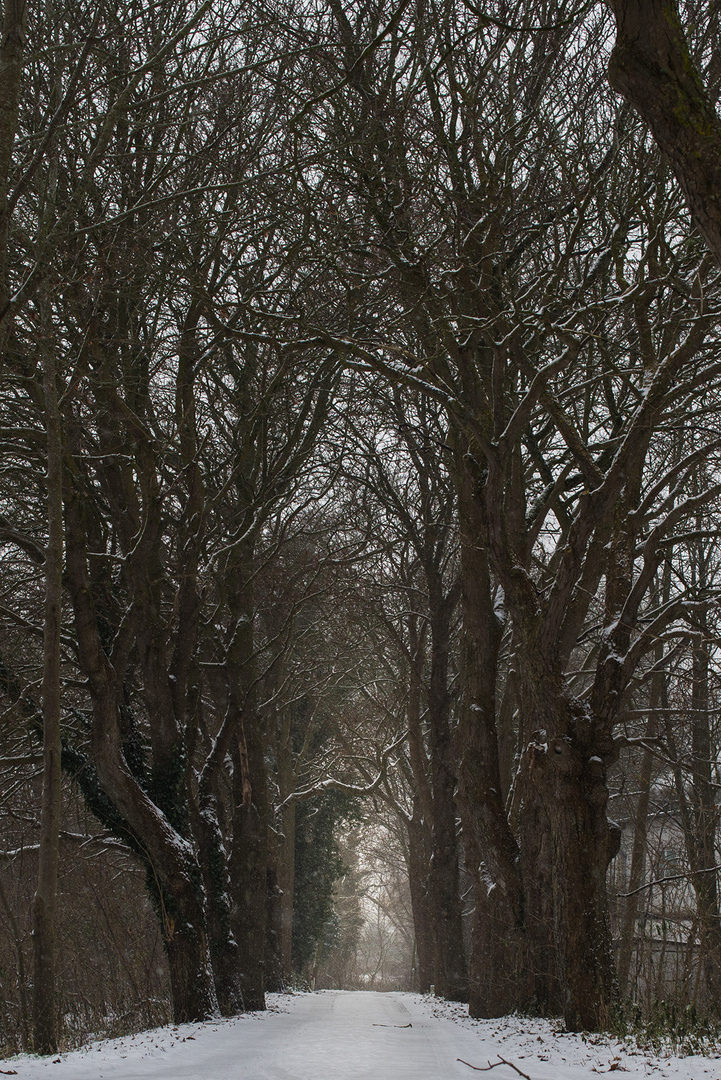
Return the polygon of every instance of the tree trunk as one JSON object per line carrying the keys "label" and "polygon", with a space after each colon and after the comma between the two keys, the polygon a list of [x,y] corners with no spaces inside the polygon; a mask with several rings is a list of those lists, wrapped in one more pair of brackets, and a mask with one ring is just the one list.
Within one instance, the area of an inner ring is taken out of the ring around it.
{"label": "tree trunk", "polygon": [[449,716],[451,700],[448,684],[450,621],[454,603],[451,595],[443,595],[443,585],[432,567],[428,567],[431,640],[430,679],[427,694],[428,707],[432,802],[431,834],[432,850],[428,889],[433,914],[434,936],[434,981],[437,993],[451,1000],[467,1001],[468,985],[463,946],[455,798],[457,764],[454,759]]}
{"label": "tree trunk", "polygon": [[277,739],[274,749],[279,808],[275,833],[274,882],[275,887],[272,908],[279,980],[286,985],[293,975],[292,957],[293,915],[295,880],[296,803],[294,797],[297,782],[293,746],[293,730],[294,708],[288,707],[274,717]]}
{"label": "tree trunk", "polygon": [[[268,882],[267,877],[267,798],[262,741],[249,723],[245,730],[249,736],[247,752],[252,798],[244,802],[236,797],[233,828],[233,848],[231,858],[231,923],[234,937],[238,944],[240,975],[244,1010],[260,1010],[265,1008],[265,980]],[[233,751],[234,772],[239,773],[242,768],[240,748],[236,745]]]}
{"label": "tree trunk", "polygon": [[[621,922],[618,967],[619,988],[622,998],[628,996],[631,963],[634,949],[636,925],[640,895],[638,891],[643,883],[646,861],[647,837],[647,826],[654,755],[649,745],[658,735],[658,710],[663,706],[666,674],[661,670],[662,666],[664,646],[660,641],[654,649],[654,663],[657,669],[651,676],[648,714],[645,734],[647,744],[644,748],[640,771],[638,775],[640,790],[636,808],[630,870],[626,888]],[[668,570],[664,582],[664,602],[668,600]],[[658,590],[652,592],[652,607],[658,603]]]}
{"label": "tree trunk", "polygon": [[25,0],[4,0],[2,16],[2,40],[0,44],[0,328],[0,344],[5,340],[7,323],[3,324],[9,303],[8,265],[7,261],[9,229],[8,184],[13,156],[17,126],[21,87],[21,72],[27,32],[27,6]]}
{"label": "tree trunk", "polygon": [[231,917],[230,882],[222,832],[218,818],[217,799],[201,785],[199,813],[194,814],[193,832],[200,849],[205,891],[207,896],[206,917],[208,941],[218,1005],[222,1016],[234,1016],[243,1009],[243,1002],[240,975],[239,949],[231,928]]}
{"label": "tree trunk", "polygon": [[107,798],[137,839],[138,848],[150,867],[149,886],[157,905],[170,966],[175,1021],[202,1020],[218,1014],[207,936],[202,872],[191,846],[153,801],[130,770],[122,749],[120,725],[121,680],[102,646],[91,581],[88,570],[85,507],[82,497],[73,485],[66,501],[67,543],[67,580],[72,599],[80,665],[87,679],[92,704],[91,753],[103,799]]}
{"label": "tree trunk", "polygon": [[450,1000],[466,1001],[468,990],[466,966],[463,951],[462,922],[454,792],[456,780],[450,761],[450,733],[446,731],[436,740],[432,753],[434,784],[432,835],[432,850],[428,880],[428,898],[431,904],[434,930],[433,940],[434,950],[433,959],[434,981],[437,993]]}
{"label": "tree trunk", "polygon": [[606,815],[608,792],[605,775],[610,753],[608,742],[599,736],[590,717],[564,700],[559,689],[540,687],[532,707],[525,702],[536,733],[525,752],[522,767],[523,794],[520,821],[521,866],[524,884],[526,925],[532,952],[536,1006],[541,1012],[564,1016],[568,1030],[597,1030],[607,1028],[617,1007],[618,993],[607,904],[606,874],[609,863],[618,850],[619,832],[612,829]]}
{"label": "tree trunk", "polygon": [[[638,891],[643,883],[646,860],[647,825],[650,796],[650,785],[654,755],[650,749],[644,748],[641,766],[638,777],[640,790],[636,808],[630,870],[628,879],[621,923],[619,956],[618,961],[618,976],[620,992],[623,998],[628,993],[631,963],[634,949],[636,925],[640,895]],[[647,721],[646,734],[647,739],[655,738],[657,731],[657,718],[653,706]]]}
{"label": "tree trunk", "polygon": [[408,836],[408,849],[409,861],[408,866],[410,891],[418,966],[419,993],[428,993],[434,978],[434,937],[431,912],[427,891],[430,860],[430,839],[427,829],[416,804],[412,818],[406,820]]}
{"label": "tree trunk", "polygon": [[459,800],[467,871],[473,883],[475,904],[470,971],[469,1013],[474,1017],[496,1017],[518,1008],[527,1008],[530,1002],[522,883],[520,878],[518,845],[507,820],[502,793],[495,711],[498,656],[502,628],[495,613],[486,553],[480,545],[481,527],[470,480],[461,459],[456,470],[461,536],[462,616],[461,668],[462,686],[458,739],[461,755],[459,774]]}
{"label": "tree trunk", "polygon": [[409,754],[415,789],[412,818],[405,818],[408,835],[409,878],[416,944],[420,992],[427,993],[434,982],[435,951],[434,946],[435,926],[428,882],[431,866],[432,843],[431,824],[433,817],[433,797],[430,779],[430,765],[425,747],[421,721],[422,693],[422,671],[424,660],[422,638],[418,631],[418,620],[412,615],[409,620],[410,650],[411,657],[407,713]]}
{"label": "tree trunk", "polygon": [[233,833],[229,867],[231,888],[231,926],[239,951],[239,970],[244,1010],[265,1009],[265,974],[267,939],[268,889],[268,845],[269,811],[264,745],[256,703],[256,676],[253,579],[254,557],[253,540],[251,538],[233,553],[233,562],[228,579],[231,611],[236,621],[227,654],[229,707],[235,718],[231,756],[233,763]]}
{"label": "tree trunk", "polygon": [[683,191],[694,221],[717,260],[721,264],[721,123],[692,62],[682,28],[675,0],[610,0],[617,22],[617,38],[608,71],[611,86],[623,94],[649,125],[658,145],[668,160]]}
{"label": "tree trunk", "polygon": [[176,889],[172,898],[172,914],[163,913],[165,951],[168,960],[173,1009],[173,1019],[176,1024],[205,1020],[217,1015],[218,1009],[215,988],[211,973],[208,937],[204,926],[205,914],[191,880],[185,890]]}
{"label": "tree trunk", "polygon": [[709,710],[709,644],[705,642],[692,649],[692,794],[695,829],[694,858],[691,864],[693,885],[696,893],[699,930],[704,961],[704,974],[710,1001],[717,1010],[721,999],[721,914],[719,910],[718,881],[716,866],[716,833],[719,816],[715,795],[712,772],[712,756]]}
{"label": "tree trunk", "polygon": [[27,979],[23,946],[23,937],[13,910],[0,879],[0,906],[3,910],[8,923],[15,948],[17,960],[17,978],[19,1013],[18,1022],[21,1034],[21,1046],[27,1049],[31,1048],[30,1032],[29,1028],[31,1016],[27,996]]}
{"label": "tree trunk", "polygon": [[[45,565],[45,594],[42,697],[43,729],[43,780],[37,888],[33,911],[34,995],[34,1047],[37,1053],[48,1054],[57,1052],[58,1042],[56,997],[55,993],[56,959],[55,918],[56,914],[61,802],[61,723],[60,644],[64,534],[63,530],[62,449],[54,353],[51,340],[44,336],[41,347],[47,440],[48,537]],[[49,334],[50,317],[43,318],[42,334]],[[46,308],[49,300],[45,295],[41,302]]]}
{"label": "tree trunk", "polygon": [[281,890],[278,884],[278,848],[273,843],[272,831],[268,826],[265,833],[268,838],[266,885],[266,954],[264,972],[264,987],[266,992],[280,992],[286,987],[281,956],[280,905],[282,898]]}
{"label": "tree trunk", "polygon": [[295,803],[292,799],[283,807],[282,828],[282,836],[279,847],[277,883],[282,895],[279,900],[280,910],[280,951],[283,975],[286,979],[292,976],[292,941],[295,857]]}

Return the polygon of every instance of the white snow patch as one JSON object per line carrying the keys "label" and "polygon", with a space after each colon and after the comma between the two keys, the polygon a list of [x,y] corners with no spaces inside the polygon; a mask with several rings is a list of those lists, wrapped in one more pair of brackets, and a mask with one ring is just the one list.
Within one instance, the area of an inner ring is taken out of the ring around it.
{"label": "white snow patch", "polygon": [[[570,1035],[559,1031],[552,1021],[512,1016],[496,1020],[471,1021],[464,1006],[429,997],[403,993],[322,991],[314,994],[269,995],[269,1011],[221,1021],[162,1028],[129,1037],[94,1043],[78,1051],[43,1059],[24,1054],[0,1063],[2,1071],[14,1070],[19,1080],[63,1080],[261,1080],[471,1080],[476,1074],[458,1059],[483,1068],[504,1058],[534,1080],[596,1080],[597,1074],[617,1071],[630,1078],[654,1076],[662,1080],[717,1080],[721,1075],[718,1058],[654,1056],[607,1037]],[[518,1072],[500,1063],[491,1073],[492,1080],[517,1080]]]}

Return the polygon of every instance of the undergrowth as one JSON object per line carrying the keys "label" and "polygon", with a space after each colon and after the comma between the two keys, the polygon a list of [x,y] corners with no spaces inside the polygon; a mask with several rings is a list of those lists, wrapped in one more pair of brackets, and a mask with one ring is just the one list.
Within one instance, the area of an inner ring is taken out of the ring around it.
{"label": "undergrowth", "polygon": [[694,1004],[684,1006],[673,1000],[656,1000],[645,1016],[638,1005],[632,1004],[628,1011],[625,1031],[618,1033],[631,1036],[640,1049],[658,1053],[669,1052],[680,1055],[702,1055],[721,1054],[721,1025],[718,1020],[698,1011]]}

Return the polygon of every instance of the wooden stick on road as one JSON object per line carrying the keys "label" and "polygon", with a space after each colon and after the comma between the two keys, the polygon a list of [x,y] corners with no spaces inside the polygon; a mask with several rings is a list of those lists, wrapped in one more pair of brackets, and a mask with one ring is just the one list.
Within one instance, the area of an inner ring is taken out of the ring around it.
{"label": "wooden stick on road", "polygon": [[462,1059],[458,1058],[457,1061],[461,1062],[476,1071],[488,1071],[502,1064],[505,1064],[511,1068],[520,1076],[526,1080],[531,1080],[531,1078],[525,1073],[520,1070],[517,1066],[503,1058],[499,1056],[499,1061],[493,1063],[489,1063],[487,1067],[482,1067],[476,1066]]}

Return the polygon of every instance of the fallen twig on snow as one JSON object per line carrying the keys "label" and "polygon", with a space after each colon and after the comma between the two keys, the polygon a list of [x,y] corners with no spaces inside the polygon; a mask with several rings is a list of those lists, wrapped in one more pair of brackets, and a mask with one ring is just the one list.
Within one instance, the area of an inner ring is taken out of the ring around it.
{"label": "fallen twig on snow", "polygon": [[502,1064],[504,1064],[511,1068],[522,1077],[526,1080],[532,1080],[527,1074],[523,1072],[513,1063],[499,1056],[499,1061],[494,1063],[489,1062],[487,1067],[482,1067],[476,1066],[462,1059],[458,1058],[457,1061],[461,1062],[476,1071],[488,1071]]}

